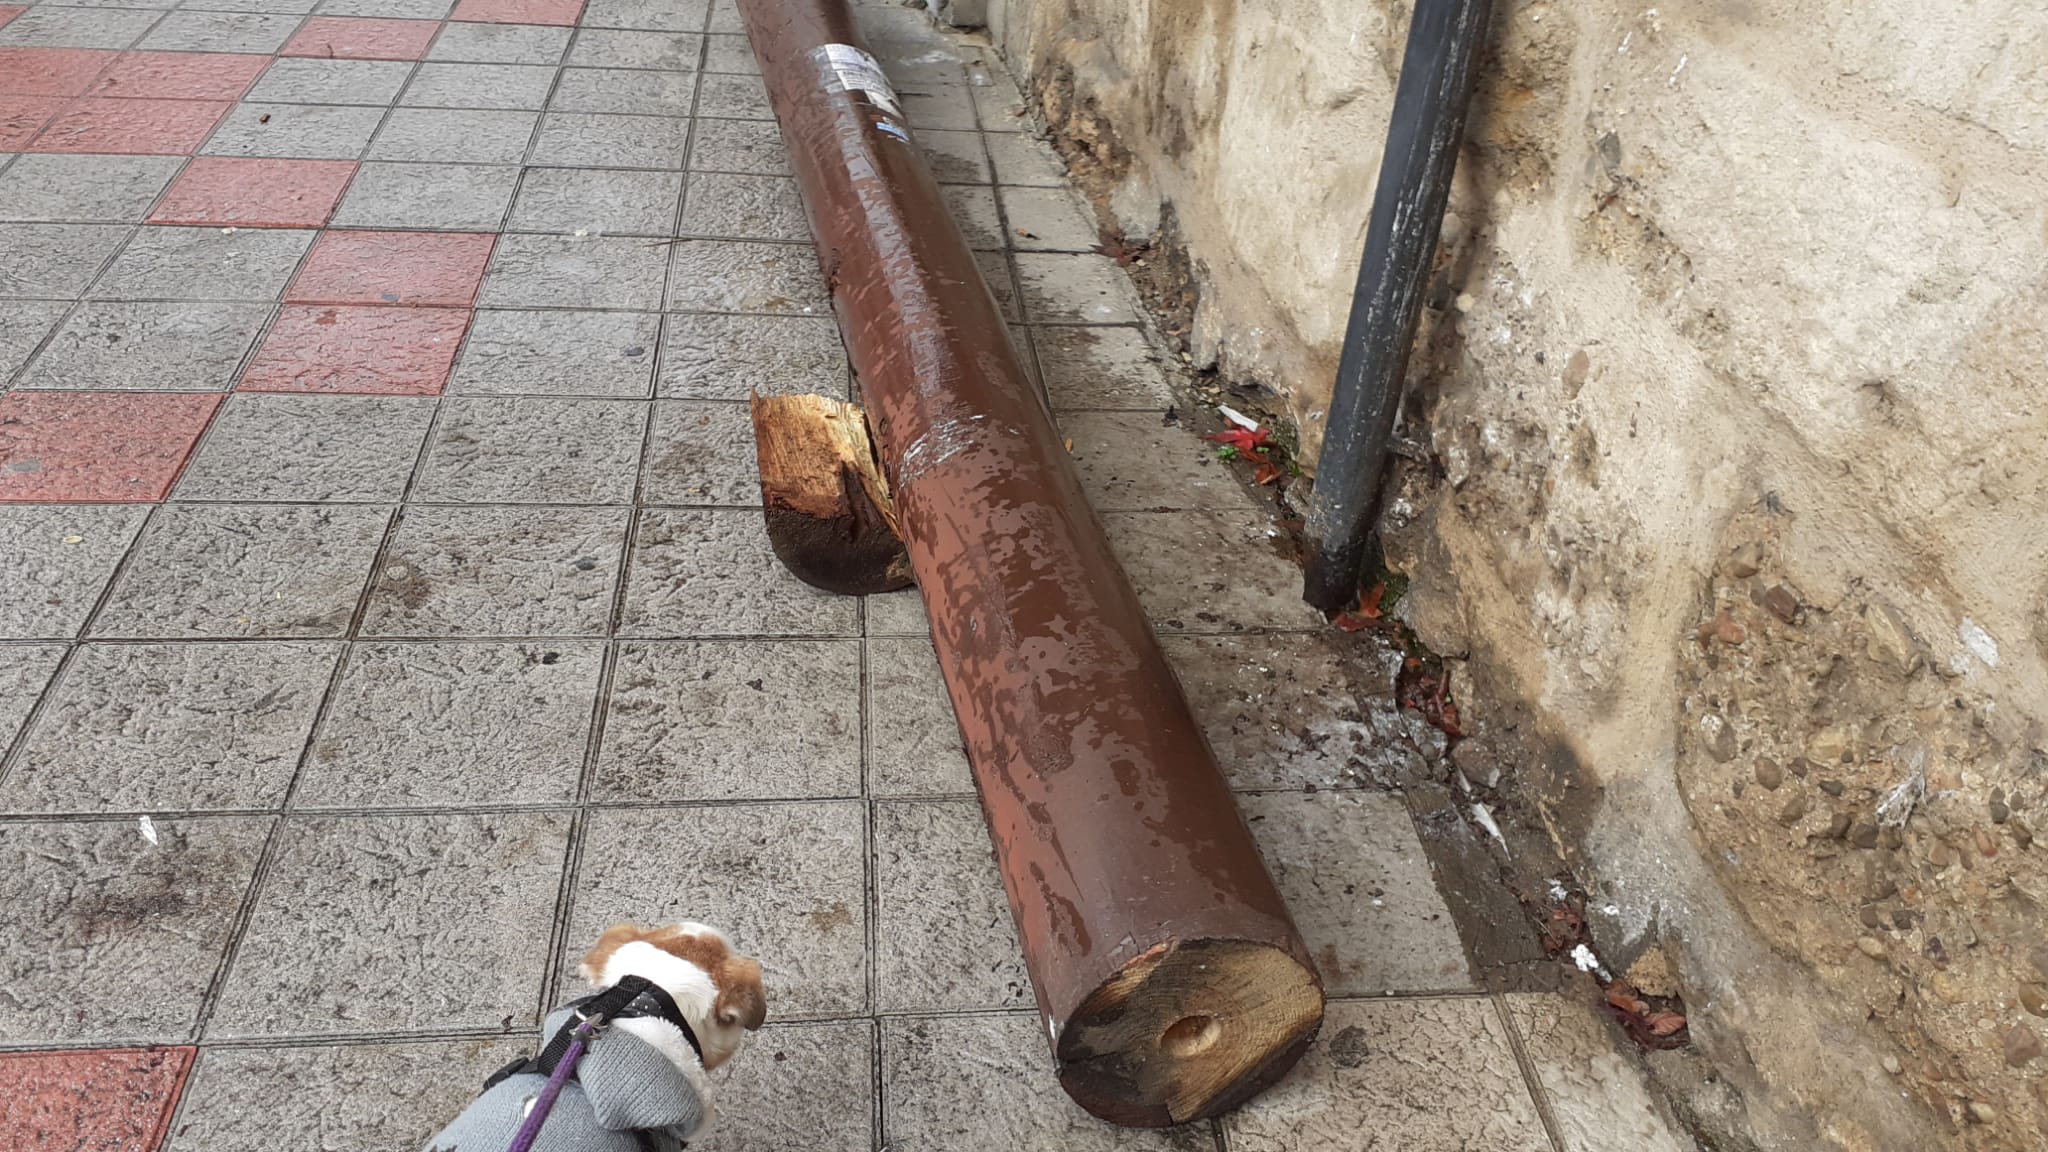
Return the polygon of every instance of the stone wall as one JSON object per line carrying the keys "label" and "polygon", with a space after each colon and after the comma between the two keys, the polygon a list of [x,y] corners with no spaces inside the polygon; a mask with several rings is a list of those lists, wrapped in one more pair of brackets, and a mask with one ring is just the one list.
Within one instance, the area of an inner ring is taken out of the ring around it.
{"label": "stone wall", "polygon": [[[2048,869],[2032,836],[2048,787],[2048,8],[2030,0],[1807,0],[1571,5],[1501,1],[1405,421],[1425,465],[1408,468],[1386,524],[1392,559],[1414,582],[1402,610],[1430,644],[1460,660],[1469,716],[1526,715],[1532,722],[1492,734],[1527,807],[1596,887],[1600,943],[1620,955],[1660,940],[1679,957],[1698,1042],[1748,1098],[1749,1137],[1770,1148],[2041,1148],[2048,1139],[2048,1060],[2038,1056],[2048,1005]],[[1371,0],[989,0],[989,31],[1055,126],[1103,156],[1115,221],[1184,248],[1198,297],[1188,350],[1197,365],[1268,386],[1314,459],[1405,34],[1407,5]]]}

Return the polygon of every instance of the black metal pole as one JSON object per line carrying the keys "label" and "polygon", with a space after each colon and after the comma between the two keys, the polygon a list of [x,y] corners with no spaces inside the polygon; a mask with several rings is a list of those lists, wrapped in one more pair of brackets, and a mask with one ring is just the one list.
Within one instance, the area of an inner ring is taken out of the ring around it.
{"label": "black metal pole", "polygon": [[1469,102],[1472,75],[1491,11],[1491,0],[1417,0],[1405,50],[1306,525],[1309,549],[1303,599],[1327,613],[1347,607],[1355,595],[1416,326],[1432,266]]}

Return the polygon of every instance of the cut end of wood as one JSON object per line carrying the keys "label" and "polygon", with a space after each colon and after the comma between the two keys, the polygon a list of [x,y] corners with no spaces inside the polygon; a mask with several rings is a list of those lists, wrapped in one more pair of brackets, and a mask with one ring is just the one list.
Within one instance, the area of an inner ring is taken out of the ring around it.
{"label": "cut end of wood", "polygon": [[834,593],[861,595],[898,590],[913,583],[907,552],[897,532],[892,497],[874,451],[863,411],[850,403],[818,395],[753,396],[752,410],[766,526],[774,551],[787,569],[808,584]]}
{"label": "cut end of wood", "polygon": [[1284,1075],[1303,1054],[1321,1022],[1324,1000],[1315,972],[1279,946],[1247,940],[1203,940],[1158,946],[1135,960],[1095,991],[1062,1029],[1057,1045],[1063,1086],[1078,1103],[1100,1118],[1126,1126],[1161,1127],[1216,1116],[1233,1109]]}

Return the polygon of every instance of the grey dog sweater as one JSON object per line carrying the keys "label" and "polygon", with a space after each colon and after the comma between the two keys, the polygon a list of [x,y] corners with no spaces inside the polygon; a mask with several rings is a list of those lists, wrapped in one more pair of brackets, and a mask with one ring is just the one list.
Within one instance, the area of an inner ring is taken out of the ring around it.
{"label": "grey dog sweater", "polygon": [[[682,1070],[646,1041],[609,1023],[591,1042],[543,1125],[533,1149],[540,1152],[677,1152],[706,1119],[706,1105]],[[539,1095],[548,1077],[537,1073],[519,1073],[492,1086],[428,1143],[426,1152],[506,1152],[525,1117],[527,1102]],[[542,1044],[573,1018],[569,1008],[550,1013],[542,1029]]]}

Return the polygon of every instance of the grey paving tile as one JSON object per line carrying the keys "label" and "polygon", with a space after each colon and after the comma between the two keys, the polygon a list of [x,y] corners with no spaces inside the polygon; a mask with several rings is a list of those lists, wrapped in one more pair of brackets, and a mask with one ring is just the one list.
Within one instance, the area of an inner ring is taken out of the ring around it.
{"label": "grey paving tile", "polygon": [[1014,328],[1022,318],[1019,295],[1009,269],[1008,258],[1002,251],[976,251],[974,255],[985,282],[997,302],[1001,314]]}
{"label": "grey paving tile", "polygon": [[[1030,111],[1014,82],[1006,75],[992,75],[981,71],[969,88],[983,131],[990,135],[992,147],[997,136],[1035,132]],[[999,170],[1002,162],[997,160]]]}
{"label": "grey paving tile", "polygon": [[1575,990],[1579,995],[1512,993],[1505,997],[1509,1021],[1523,1039],[1523,1045],[1559,1130],[1562,1152],[1695,1152],[1696,1142],[1676,1134],[1671,1123],[1657,1107],[1640,1066],[1623,1054],[1620,1034],[1593,1008],[1599,991],[1588,985]]}
{"label": "grey paving tile", "polygon": [[532,1022],[547,954],[549,931],[566,854],[570,817],[559,812],[365,817],[301,817],[288,820],[209,1029],[213,1037],[425,1029],[497,1028],[508,1015],[515,1025]]}
{"label": "grey paving tile", "polygon": [[1330,642],[1321,634],[1163,636],[1161,643],[1219,761],[1235,788],[1313,790],[1353,787],[1382,777],[1382,763],[1406,750],[1388,747],[1361,709],[1361,699],[1392,692],[1392,685],[1359,650]]}
{"label": "grey paving tile", "polygon": [[43,694],[66,650],[63,644],[11,645],[0,646],[0,750],[10,746]]}
{"label": "grey paving tile", "polygon": [[722,33],[707,36],[705,69],[710,72],[734,73],[758,76],[761,72],[747,36],[734,33]]}
{"label": "grey paving tile", "polygon": [[629,503],[632,499],[649,408],[643,401],[538,397],[469,397],[446,400],[427,454],[425,470],[414,497],[421,500],[472,503]]}
{"label": "grey paving tile", "polygon": [[1431,878],[1430,866],[1403,803],[1381,792],[1262,793],[1240,797],[1240,807],[1315,959],[1329,994],[1339,996],[1405,992],[1464,991],[1474,987],[1454,923]]}
{"label": "grey paving tile", "polygon": [[581,23],[584,28],[607,28],[670,31],[697,31],[702,29],[708,16],[708,0],[589,0],[582,14]]}
{"label": "grey paving tile", "polygon": [[303,14],[312,12],[320,0],[185,0],[176,7],[190,11],[215,11],[284,14]]}
{"label": "grey paving tile", "polygon": [[650,924],[689,919],[714,924],[763,966],[770,1019],[856,1014],[867,1010],[865,944],[865,837],[862,805],[857,800],[663,809],[598,810],[590,816],[568,932],[572,958],[609,925],[628,921]]}
{"label": "grey paving tile", "polygon": [[496,231],[503,221],[520,176],[517,166],[421,163],[372,163],[361,164],[330,224],[335,227],[392,228],[419,228],[449,231]]}
{"label": "grey paving tile", "polygon": [[399,108],[392,111],[370,146],[367,159],[381,160],[484,164],[519,164],[524,157],[539,114],[531,111],[418,108]]}
{"label": "grey paving tile", "polygon": [[696,114],[704,117],[763,120],[773,120],[774,116],[763,82],[757,77],[733,74],[705,74],[699,84]]}
{"label": "grey paving tile", "polygon": [[877,907],[877,1010],[922,1012],[1029,1007],[1034,1000],[978,800],[885,800],[874,807]]}
{"label": "grey paving tile", "polygon": [[689,167],[699,172],[726,172],[787,177],[791,172],[787,151],[782,142],[778,126],[773,121],[699,119],[693,140]]}
{"label": "grey paving tile", "polygon": [[[9,909],[10,928],[0,939],[0,1033],[16,1043],[175,1042],[189,1039],[211,980],[228,946],[232,926],[255,871],[271,822],[268,818],[191,819],[155,819],[153,844],[132,820],[74,823],[21,823],[0,825],[0,905]],[[93,995],[79,995],[81,977],[91,980]]]}
{"label": "grey paving tile", "polygon": [[574,30],[564,27],[512,24],[452,22],[446,25],[427,54],[428,62],[477,62],[559,65]]}
{"label": "grey paving tile", "polygon": [[881,637],[919,637],[929,642],[930,630],[928,618],[919,591],[913,588],[891,593],[861,597],[867,635]]}
{"label": "grey paving tile", "polygon": [[69,307],[62,301],[0,301],[0,387],[4,387],[15,371],[24,364],[65,315]]}
{"label": "grey paving tile", "polygon": [[936,129],[919,133],[917,138],[935,178],[942,183],[986,184],[990,182],[989,162],[979,132]]}
{"label": "grey paving tile", "polygon": [[1014,258],[1021,285],[1025,312],[1034,323],[1069,323],[1102,324],[1135,323],[1140,315],[1136,293],[1120,266],[1110,257],[1094,254],[1054,253],[1020,253]]}
{"label": "grey paving tile", "polygon": [[21,156],[0,175],[0,220],[139,223],[155,199],[183,163],[179,157],[156,156],[33,154]]}
{"label": "grey paving tile", "polygon": [[583,642],[478,643],[357,643],[309,755],[295,802],[296,808],[565,803],[575,801],[603,660],[602,645]]}
{"label": "grey paving tile", "polygon": [[79,224],[35,223],[0,225],[0,249],[9,255],[0,265],[0,297],[76,298],[103,264],[125,240],[131,230],[123,226]]}
{"label": "grey paving tile", "polygon": [[604,634],[627,523],[624,509],[414,507],[408,509],[373,586],[362,634],[373,636],[594,636]]}
{"label": "grey paving tile", "polygon": [[415,66],[405,61],[304,58],[281,58],[274,61],[246,95],[252,101],[274,103],[353,105],[388,105],[396,99]]}
{"label": "grey paving tile", "polygon": [[1176,402],[1158,354],[1136,327],[1050,326],[1033,329],[1031,336],[1047,392],[1055,411],[1098,410],[1124,410],[1162,412]]}
{"label": "grey paving tile", "polygon": [[[1242,1152],[1457,1152],[1481,1148],[1494,1152],[1546,1152],[1551,1147],[1514,1057],[1504,1027],[1488,1000],[1476,998],[1331,1003],[1318,1041],[1287,1079],[1222,1120],[1231,1150]],[[1484,1106],[1445,1106],[1446,1101],[1484,1102]]]}
{"label": "grey paving tile", "polygon": [[619,634],[640,637],[710,637],[740,635],[851,635],[857,632],[856,602],[808,587],[784,569],[771,551],[758,510],[650,510],[642,513],[627,578],[627,593]]}
{"label": "grey paving tile", "polygon": [[1000,250],[1005,246],[1005,236],[1002,220],[998,211],[993,189],[974,185],[945,185],[940,189],[956,224],[971,247],[978,250]]}
{"label": "grey paving tile", "polygon": [[578,34],[568,56],[568,64],[578,67],[609,67],[688,71],[697,70],[702,48],[702,36],[687,32],[634,31],[594,28],[586,25]]}
{"label": "grey paving tile", "polygon": [[532,168],[525,176],[508,228],[522,231],[555,232],[666,237],[673,233],[684,178],[680,172],[569,168]]}
{"label": "grey paving tile", "polygon": [[178,299],[275,301],[315,235],[312,231],[276,229],[243,229],[232,231],[202,227],[143,227],[94,285],[89,295],[96,299]]}
{"label": "grey paving tile", "polygon": [[142,38],[136,47],[146,50],[270,54],[280,49],[301,22],[301,17],[295,14],[198,11],[176,11],[167,15]]}
{"label": "grey paving tile", "polygon": [[[868,643],[868,698],[869,790],[872,795],[968,795],[975,790],[958,723],[928,635],[875,638]],[[874,632],[876,602],[897,603],[895,597],[870,597],[870,633]],[[921,604],[916,627],[923,629]]]}
{"label": "grey paving tile", "polygon": [[848,396],[849,367],[836,324],[828,317],[674,314],[668,317],[658,388],[661,396],[698,399],[746,400],[754,390],[766,395],[816,393],[843,398]]}
{"label": "grey paving tile", "polygon": [[173,1152],[273,1152],[280,1131],[318,1133],[323,1147],[351,1152],[420,1147],[473,1100],[483,1079],[514,1057],[532,1052],[535,1040],[522,1033],[491,1039],[286,1048],[207,1048],[201,1052],[182,1094],[179,1122],[165,1147]]}
{"label": "grey paving tile", "polygon": [[745,32],[745,25],[737,10],[734,0],[712,0],[710,17],[707,26],[708,30],[714,32]]}
{"label": "grey paving tile", "polygon": [[651,311],[660,308],[663,276],[668,263],[668,246],[641,238],[539,234],[506,234],[498,242],[483,284],[480,304],[489,307],[532,308],[595,308]]}
{"label": "grey paving tile", "polygon": [[691,115],[698,78],[692,73],[612,68],[567,68],[563,72],[550,104],[552,110],[565,112],[614,113],[684,117]]}
{"label": "grey paving tile", "polygon": [[808,245],[718,240],[688,240],[675,243],[673,262],[670,269],[667,306],[672,310],[828,315],[830,304],[814,250]]}
{"label": "grey paving tile", "polygon": [[168,505],[157,512],[96,623],[94,634],[105,637],[177,638],[192,637],[329,637],[345,632],[390,513],[384,507],[279,505]]}
{"label": "grey paving tile", "polygon": [[760,504],[758,464],[753,437],[753,422],[748,406],[740,403],[658,400],[643,470],[642,501],[647,504],[753,506]]}
{"label": "grey paving tile", "polygon": [[991,131],[985,138],[997,183],[1010,187],[1027,186],[1064,187],[1068,179],[1064,163],[1049,143],[1021,133]]}
{"label": "grey paving tile", "polygon": [[268,304],[88,303],[78,308],[20,379],[23,387],[74,389],[124,389],[158,391],[223,391],[231,387],[242,358],[269,316]]}
{"label": "grey paving tile", "polygon": [[884,1125],[893,1147],[948,1152],[1001,1148],[1009,1152],[1212,1152],[1216,1144],[1207,1123],[1165,1130],[1119,1129],[1091,1117],[1067,1097],[1058,1084],[1042,1025],[1034,1012],[946,1018],[893,1017],[882,1020],[882,1088]]}
{"label": "grey paving tile", "polygon": [[544,119],[533,157],[534,164],[567,167],[597,167],[662,169],[681,169],[686,155],[689,124],[686,120],[663,117],[551,112]]}
{"label": "grey paving tile", "polygon": [[1100,518],[1112,547],[1156,627],[1172,632],[1226,632],[1258,627],[1316,629],[1323,619],[1300,600],[1300,569],[1285,552],[1292,545],[1263,514],[1203,511],[1172,513],[1105,513]]}
{"label": "grey paving tile", "polygon": [[176,499],[216,501],[396,501],[401,498],[436,408],[433,398],[242,393],[231,396],[175,490]]}
{"label": "grey paving tile", "polygon": [[0,793],[0,807],[19,812],[183,811],[274,808],[282,804],[341,648],[335,643],[87,645],[79,651],[32,730]]}
{"label": "grey paving tile", "polygon": [[205,155],[217,155],[309,159],[354,159],[363,153],[386,113],[382,107],[243,103],[235,106],[200,151]]}
{"label": "grey paving tile", "polygon": [[131,9],[68,7],[53,5],[39,5],[22,12],[0,29],[0,48],[82,49],[123,49],[134,43],[162,14],[155,11]]}
{"label": "grey paving tile", "polygon": [[1064,187],[1005,187],[998,190],[1010,231],[1008,237],[1011,247],[1021,250],[1087,252],[1103,243],[1092,212],[1071,189]]}
{"label": "grey paving tile", "polygon": [[693,173],[690,177],[680,230],[686,234],[769,240],[808,240],[811,231],[792,178],[718,173]]}
{"label": "grey paving tile", "polygon": [[324,16],[346,16],[433,20],[442,19],[450,14],[455,0],[323,0],[317,11]]}
{"label": "grey paving tile", "polygon": [[592,795],[607,800],[779,799],[852,797],[860,794],[860,650],[858,640],[633,644],[622,646],[613,678],[607,723]]}
{"label": "grey paving tile", "polygon": [[719,1074],[717,1105],[723,1120],[706,1135],[690,1140],[690,1147],[701,1152],[866,1152],[874,1146],[873,1097],[874,1025],[866,1020],[769,1026],[752,1038],[743,1054]]}
{"label": "grey paving tile", "polygon": [[963,85],[918,83],[915,87],[899,87],[899,99],[909,125],[916,130],[932,129],[973,130],[978,126],[969,89]]}
{"label": "grey paving tile", "polygon": [[477,312],[450,390],[460,394],[536,394],[640,398],[648,396],[661,318],[655,313],[484,310]]}
{"label": "grey paving tile", "polygon": [[1067,412],[1057,418],[1061,433],[1071,442],[1070,454],[1093,507],[1105,511],[1160,511],[1190,508],[1251,512],[1256,506],[1229,467],[1216,458],[1214,445],[1200,440],[1192,430],[1178,423],[1165,424],[1157,412]]}
{"label": "grey paving tile", "polygon": [[402,106],[458,108],[537,109],[545,107],[558,71],[553,65],[531,65],[496,63],[428,63],[420,65],[399,101]]}
{"label": "grey paving tile", "polygon": [[68,638],[77,635],[149,511],[141,505],[0,505],[0,567],[12,575],[0,584],[0,638]]}

